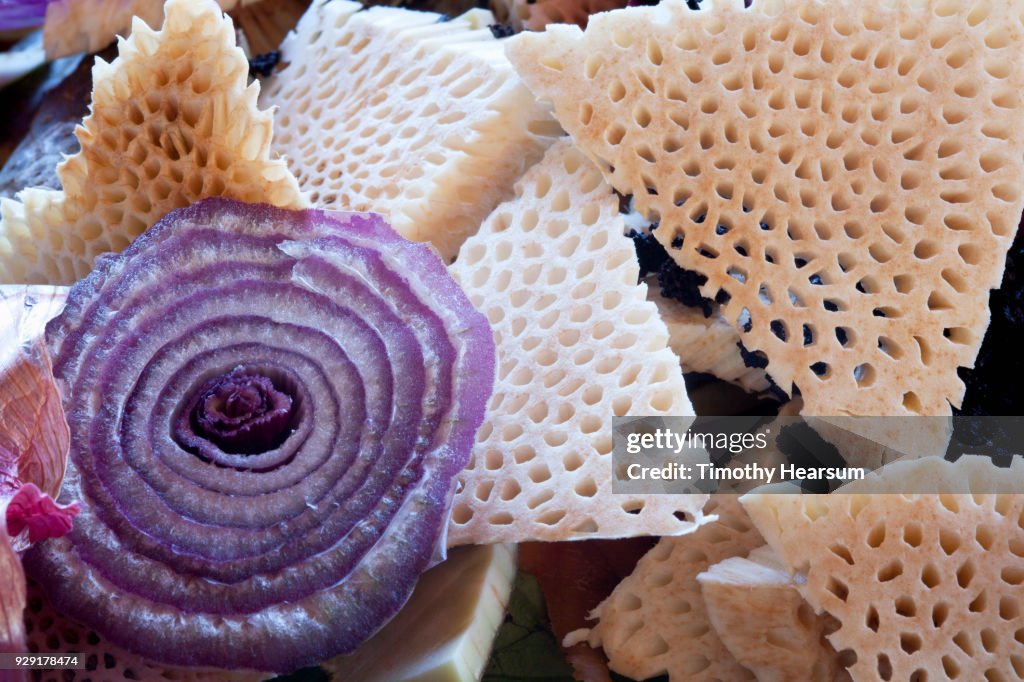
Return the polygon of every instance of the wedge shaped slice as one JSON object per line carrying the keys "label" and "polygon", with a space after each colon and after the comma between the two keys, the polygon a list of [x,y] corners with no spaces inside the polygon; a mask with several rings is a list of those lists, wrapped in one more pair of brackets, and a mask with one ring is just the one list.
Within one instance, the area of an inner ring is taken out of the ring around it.
{"label": "wedge shaped slice", "polygon": [[677,358],[667,346],[668,334],[642,284],[637,284],[638,267],[632,242],[626,237],[617,199],[592,165],[565,140],[556,143],[516,186],[516,198],[499,206],[464,246],[451,270],[476,306],[491,322],[498,351],[498,375],[495,390],[468,468],[461,473],[448,538],[454,544],[623,537],[649,534],[678,535],[692,532],[703,519],[704,494],[613,494],[612,489],[612,415],[643,414],[656,416],[693,414]]}
{"label": "wedge shaped slice", "polygon": [[94,67],[91,112],[76,131],[82,150],[57,167],[63,190],[25,189],[16,200],[0,199],[0,282],[70,284],[87,274],[102,253],[121,250],[168,212],[214,195],[296,209],[307,204],[283,161],[271,158],[272,114],[257,109],[258,82],[247,86],[248,62],[236,45],[232,23],[212,0],[168,0],[163,30],[155,31],[136,19],[131,36],[119,45],[119,56],[110,64],[98,59]]}
{"label": "wedge shaped slice", "polygon": [[507,40],[509,56],[533,92],[555,105],[556,117],[619,192],[633,195],[638,210],[661,223],[655,234],[680,266],[708,277],[702,295],[727,299],[722,308],[749,350],[765,352],[768,373],[790,396],[799,388],[808,415],[948,415],[964,396],[957,368],[972,366],[989,321],[988,292],[999,285],[1024,201],[1024,24],[1017,2],[755,0],[747,10],[739,0],[709,0],[694,12],[681,0],[593,15],[585,33],[573,26],[549,26],[544,33],[524,33]]}
{"label": "wedge shaped slice", "polygon": [[512,184],[560,131],[546,107],[539,105],[508,63],[502,45],[486,26],[495,20],[487,11],[475,10],[446,22],[440,14],[377,6],[362,13],[359,2],[317,2],[312,6],[282,46],[282,61],[286,64],[268,84],[261,101],[266,106],[277,106],[278,135],[272,148],[283,156],[314,204],[327,208],[385,212],[391,223],[405,238],[432,243],[451,261],[461,244],[499,202],[509,197]]}
{"label": "wedge shaped slice", "polygon": [[457,548],[452,550],[447,560],[423,575],[409,601],[392,621],[353,654],[333,659],[322,665],[335,681],[358,680],[362,682],[476,682],[482,675],[494,639],[503,621],[516,570],[516,550],[514,545],[493,545]]}
{"label": "wedge shaped slice", "polygon": [[[743,506],[787,571],[807,577],[796,587],[815,612],[833,617],[840,626],[827,637],[836,650],[857,655],[849,670],[853,680],[971,677],[1017,680],[1024,650],[1018,636],[1024,623],[1020,585],[1024,578],[1024,529],[1020,523],[1024,509],[1024,468],[1019,460],[1009,470],[995,466],[989,458],[966,455],[953,463],[936,457],[892,463],[833,494],[820,496],[757,492],[740,498]],[[907,493],[907,481],[942,493]]]}

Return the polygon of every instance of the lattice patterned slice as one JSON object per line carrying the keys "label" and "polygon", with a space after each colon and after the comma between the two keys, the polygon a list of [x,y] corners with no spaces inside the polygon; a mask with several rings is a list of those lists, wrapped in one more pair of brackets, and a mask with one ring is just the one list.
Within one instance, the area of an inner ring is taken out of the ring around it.
{"label": "lattice patterned slice", "polygon": [[105,640],[93,630],[75,623],[53,608],[38,585],[30,581],[25,619],[30,651],[45,654],[80,653],[85,655],[86,669],[74,670],[37,670],[32,673],[32,682],[120,682],[130,680],[188,682],[258,682],[268,678],[265,673],[174,668],[152,663]]}
{"label": "lattice patterned slice", "polygon": [[511,195],[510,187],[528,165],[538,160],[558,129],[546,107],[541,107],[515,74],[487,25],[494,17],[479,9],[445,23],[438,14],[377,6],[361,13],[358,2],[315,3],[282,46],[282,59],[287,65],[268,83],[261,103],[277,106],[278,135],[273,148],[284,156],[315,204],[328,208],[386,212],[393,227],[409,239],[432,242],[448,260],[495,206]]}
{"label": "lattice patterned slice", "polygon": [[492,5],[500,21],[510,23],[517,31],[525,29],[535,31],[541,30],[549,24],[564,23],[585,27],[590,15],[600,12],[625,7],[628,0],[492,0]]}
{"label": "lattice patterned slice", "polygon": [[679,538],[664,538],[639,561],[633,573],[621,582],[607,599],[594,610],[592,617],[600,619],[594,629],[570,633],[567,643],[585,639],[593,647],[603,647],[613,671],[639,680],[667,673],[671,682],[736,682],[755,679],[728,651],[711,626],[696,576],[712,565],[729,557],[745,555],[763,542],[740,506],[735,495],[720,495],[711,498],[704,512],[718,514],[718,520],[703,525],[691,535]]}
{"label": "lattice patterned slice", "polygon": [[[151,26],[160,25],[164,18],[164,0],[53,0],[47,7],[44,29],[44,46],[49,60],[81,52],[97,52],[112,43],[117,36],[127,36],[130,30],[134,29],[134,18],[138,18]],[[238,4],[239,0],[216,0],[222,9],[229,10]],[[242,5],[258,0],[241,0]]]}
{"label": "lattice patterned slice", "polygon": [[[935,457],[888,465],[877,474],[843,488],[850,494],[809,496],[763,493],[744,496],[741,503],[788,570],[804,574],[807,582],[797,587],[816,612],[831,614],[841,625],[829,638],[836,650],[857,654],[849,670],[854,680],[1017,680],[1024,674],[1024,595],[1024,494],[988,494],[998,490],[1020,491],[1024,485],[1024,467],[1018,459],[1013,469],[1000,469],[985,457],[964,456],[954,464]],[[909,481],[926,482],[939,490],[964,490],[963,494],[893,494]]]}
{"label": "lattice patterned slice", "polygon": [[761,547],[752,551],[748,557],[732,557],[714,565],[698,576],[704,603],[715,631],[732,655],[743,665],[754,673],[759,682],[791,682],[801,680],[840,682],[850,679],[837,654],[824,636],[834,628],[834,621],[828,616],[817,616],[797,591],[794,579],[783,568],[769,547]]}
{"label": "lattice patterned slice", "polygon": [[656,236],[681,266],[708,276],[703,295],[728,297],[723,313],[741,329],[746,348],[767,353],[769,373],[784,390],[801,389],[807,414],[949,414],[965,391],[956,367],[972,365],[988,322],[988,291],[998,284],[1024,202],[1024,15],[1010,1],[906,0],[756,0],[748,11],[737,1],[706,2],[692,13],[681,0],[671,0],[654,7],[635,7],[593,16],[585,34],[574,27],[550,26],[544,34],[522,34],[507,40],[509,55],[533,91],[554,102],[557,118],[620,193],[633,193],[639,210],[661,220]]}
{"label": "lattice patterned slice", "polygon": [[659,415],[692,414],[677,358],[666,346],[667,332],[637,281],[638,269],[632,244],[624,235],[616,199],[593,166],[565,141],[560,141],[516,186],[517,198],[498,207],[463,248],[451,271],[492,325],[498,349],[499,374],[491,404],[467,470],[461,474],[448,538],[452,544],[554,540],[641,535],[678,535],[693,530],[701,519],[705,495],[612,495],[612,415],[641,414]]}
{"label": "lattice patterned slice", "polygon": [[258,83],[247,87],[248,63],[235,45],[232,24],[212,1],[168,0],[164,29],[158,33],[136,20],[131,37],[119,44],[119,57],[109,64],[98,59],[93,70],[92,112],[76,132],[82,150],[57,168],[64,192],[29,188],[19,195],[20,201],[0,200],[0,282],[71,283],[85,275],[102,252],[119,251],[169,211],[210,196],[226,196],[244,201],[268,203],[296,209],[306,203],[283,161],[271,159],[272,114],[257,109]]}
{"label": "lattice patterned slice", "polygon": [[661,296],[655,282],[648,290],[648,299],[657,305],[658,310],[669,331],[669,345],[680,358],[684,371],[706,373],[740,386],[747,391],[756,393],[767,391],[770,385],[763,369],[747,367],[739,351],[740,335],[716,310],[711,317],[705,317],[701,309],[687,306]]}

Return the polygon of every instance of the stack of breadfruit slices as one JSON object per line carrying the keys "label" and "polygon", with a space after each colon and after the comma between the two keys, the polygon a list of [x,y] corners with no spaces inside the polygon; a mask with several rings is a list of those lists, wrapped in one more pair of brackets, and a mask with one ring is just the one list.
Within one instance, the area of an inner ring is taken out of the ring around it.
{"label": "stack of breadfruit slices", "polygon": [[[1024,320],[1014,267],[1024,266],[1014,242],[1024,203],[1024,3],[1017,0],[771,0],[703,2],[696,10],[681,0],[615,9],[602,2],[508,4],[509,28],[480,8],[456,17],[341,0],[314,1],[282,43],[274,73],[254,82],[231,21],[212,0],[171,0],[123,14],[89,12],[101,0],[56,0],[45,34],[53,56],[101,48],[121,32],[116,57],[93,66],[89,111],[66,142],[81,107],[48,110],[64,139],[33,148],[51,156],[57,175],[0,200],[0,284],[67,286],[87,275],[104,253],[121,251],[168,212],[214,195],[278,206],[378,212],[407,239],[431,243],[492,329],[497,351],[496,385],[468,467],[459,475],[447,537],[462,570],[499,587],[493,604],[472,606],[492,619],[481,647],[459,679],[479,677],[509,592],[516,544],[656,537],[611,593],[582,594],[581,562],[548,569],[587,606],[570,619],[555,613],[565,600],[548,590],[548,610],[580,679],[610,681],[609,670],[637,680],[666,675],[672,680],[1024,680],[1024,466],[970,456],[947,462],[941,446],[916,459],[893,462],[830,495],[800,495],[781,489],[681,495],[612,493],[612,417],[729,414],[755,404],[807,417],[940,417],[984,413],[992,391],[1005,397],[996,409],[1018,409],[1019,360],[996,361]],[[172,679],[228,679],[227,671],[188,671],[145,661],[62,618],[36,594],[29,637],[42,650],[105,652],[111,680],[127,671]],[[362,657],[325,663],[336,679],[417,679]],[[694,373],[732,384],[724,399],[708,400]],[[935,493],[903,491],[906,480],[933,483]],[[408,607],[429,619],[423,588]],[[557,544],[529,544],[531,556],[555,550]],[[458,584],[433,573],[435,591]],[[386,627],[379,642],[402,641]]]}

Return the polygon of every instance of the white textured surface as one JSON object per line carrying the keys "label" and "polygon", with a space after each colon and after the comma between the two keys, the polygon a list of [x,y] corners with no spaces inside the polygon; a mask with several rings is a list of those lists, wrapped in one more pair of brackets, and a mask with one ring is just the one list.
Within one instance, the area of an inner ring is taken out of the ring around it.
{"label": "white textured surface", "polygon": [[315,205],[326,208],[384,212],[394,228],[411,240],[432,242],[449,261],[463,242],[499,202],[510,197],[512,184],[530,164],[538,160],[559,129],[546,107],[539,105],[511,68],[500,44],[486,26],[494,17],[480,9],[444,22],[439,14],[380,6],[360,12],[358,2],[315,2],[281,47],[284,66],[267,84],[261,103],[277,107],[278,132],[272,148],[284,157]]}
{"label": "white textured surface", "polygon": [[473,302],[491,321],[497,346],[499,374],[491,402],[468,468],[461,475],[448,537],[452,544],[680,534],[692,531],[701,520],[705,495],[612,495],[612,415],[693,415],[677,359],[667,345],[668,334],[653,305],[645,300],[646,287],[637,283],[638,267],[632,242],[625,237],[616,199],[591,163],[565,141],[559,141],[516,186],[517,198],[498,207],[475,236],[467,241],[451,269]]}

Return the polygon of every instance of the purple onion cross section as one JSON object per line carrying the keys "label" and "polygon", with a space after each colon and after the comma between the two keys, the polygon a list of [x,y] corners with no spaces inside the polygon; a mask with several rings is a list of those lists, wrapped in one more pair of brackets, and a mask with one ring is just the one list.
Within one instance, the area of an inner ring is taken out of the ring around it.
{"label": "purple onion cross section", "polygon": [[172,665],[288,672],[354,649],[398,612],[421,574],[441,555],[456,475],[466,465],[494,383],[495,351],[491,330],[430,247],[400,238],[378,215],[285,210],[211,198],[168,215],[119,255],[102,257],[92,273],[72,288],[64,312],[47,326],[46,338],[71,431],[70,461],[61,498],[83,503],[71,534],[36,546],[24,558],[28,570],[65,614],[148,659]]}

